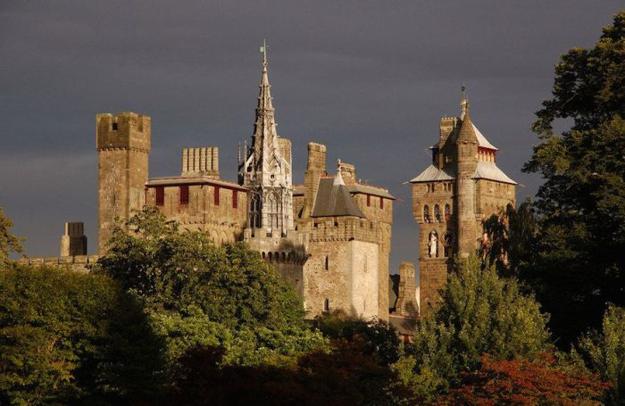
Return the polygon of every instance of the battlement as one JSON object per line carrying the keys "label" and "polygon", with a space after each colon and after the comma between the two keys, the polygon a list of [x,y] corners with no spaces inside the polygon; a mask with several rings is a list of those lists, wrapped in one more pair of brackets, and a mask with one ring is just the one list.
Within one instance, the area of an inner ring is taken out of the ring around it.
{"label": "battlement", "polygon": [[22,265],[39,266],[60,266],[67,267],[73,270],[78,271],[86,272],[90,270],[90,267],[97,263],[99,256],[97,255],[78,255],[76,256],[43,257],[25,257],[18,260],[18,263]]}
{"label": "battlement", "polygon": [[203,147],[199,148],[184,148],[182,151],[182,176],[206,176],[219,179],[219,151],[218,147]]}
{"label": "battlement", "polygon": [[149,152],[151,145],[151,118],[146,115],[142,115],[132,112],[123,112],[115,115],[108,113],[101,113],[96,115],[96,144],[98,150],[107,149],[134,149],[142,151]]}
{"label": "battlement", "polygon": [[443,145],[446,140],[453,131],[456,126],[457,126],[458,122],[458,118],[454,116],[442,116],[440,120],[439,131],[440,145]]}
{"label": "battlement", "polygon": [[311,226],[309,241],[313,242],[328,241],[349,241],[354,240],[377,243],[378,242],[379,226],[377,223],[365,219],[355,218],[342,218],[338,217],[333,219],[321,221],[314,221]]}

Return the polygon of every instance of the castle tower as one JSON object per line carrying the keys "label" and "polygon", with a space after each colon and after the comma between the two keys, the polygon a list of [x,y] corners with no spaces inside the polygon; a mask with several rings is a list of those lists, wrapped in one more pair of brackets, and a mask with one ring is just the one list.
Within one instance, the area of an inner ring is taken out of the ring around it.
{"label": "castle tower", "polygon": [[457,155],[456,160],[457,164],[455,204],[457,208],[457,255],[461,258],[466,258],[477,250],[477,238],[479,238],[476,232],[477,225],[476,221],[475,200],[475,181],[473,178],[477,165],[478,157],[478,142],[468,110],[468,102],[463,98],[462,107],[462,123],[458,132],[456,147]]}
{"label": "castle tower", "polygon": [[413,215],[419,226],[419,300],[421,314],[425,314],[435,306],[439,298],[438,291],[445,286],[448,273],[452,266],[454,257],[463,259],[477,252],[483,232],[482,222],[492,215],[497,214],[509,204],[515,205],[515,191],[516,183],[496,166],[496,149],[476,127],[471,118],[468,100],[463,96],[461,103],[461,113],[459,117],[441,117],[438,142],[432,148],[432,163],[416,177],[412,179]]}
{"label": "castle tower", "polygon": [[260,88],[251,147],[246,152],[246,156],[239,164],[239,183],[250,189],[250,205],[248,226],[255,230],[262,230],[267,236],[282,237],[286,236],[288,231],[293,229],[293,197],[291,151],[291,144],[289,140],[279,137],[277,133],[275,118],[275,110],[273,106],[268,75],[267,49],[266,44],[260,49],[263,55]]}
{"label": "castle tower", "polygon": [[105,113],[96,115],[96,142],[98,154],[98,218],[99,222],[98,237],[98,254],[104,254],[106,250],[106,245],[111,236],[112,230],[116,220],[122,222],[131,217],[133,212],[141,210],[145,202],[145,184],[148,179],[148,161],[151,144],[151,117],[130,112],[126,112],[115,115]]}

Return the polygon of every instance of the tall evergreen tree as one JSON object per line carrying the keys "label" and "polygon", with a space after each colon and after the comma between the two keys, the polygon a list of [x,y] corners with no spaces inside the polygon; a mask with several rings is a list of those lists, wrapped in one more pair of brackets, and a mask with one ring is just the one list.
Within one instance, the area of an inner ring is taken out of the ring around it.
{"label": "tall evergreen tree", "polygon": [[[535,205],[540,225],[537,261],[532,271],[523,277],[535,289],[538,299],[552,316],[551,328],[562,344],[568,345],[579,333],[599,324],[607,302],[625,305],[625,38],[625,12],[620,12],[611,24],[604,29],[601,38],[592,49],[573,49],[563,56],[555,69],[555,79],[552,98],[544,102],[533,128],[540,140],[524,170],[541,174],[546,181],[539,189]],[[553,127],[569,127],[559,134]]]}

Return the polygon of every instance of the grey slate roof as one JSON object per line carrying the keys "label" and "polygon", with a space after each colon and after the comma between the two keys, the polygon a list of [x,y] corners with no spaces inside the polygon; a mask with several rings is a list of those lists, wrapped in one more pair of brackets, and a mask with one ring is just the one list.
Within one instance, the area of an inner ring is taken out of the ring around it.
{"label": "grey slate roof", "polygon": [[357,184],[347,185],[347,187],[350,193],[355,194],[359,193],[382,197],[388,199],[395,200],[395,197],[391,194],[385,189],[379,187],[368,185],[361,184],[355,183]]}
{"label": "grey slate roof", "polygon": [[473,176],[474,179],[483,179],[492,180],[504,183],[513,184],[518,184],[506,175],[502,170],[498,168],[494,162],[490,162],[478,161],[477,167],[475,172]]}
{"label": "grey slate roof", "polygon": [[435,167],[434,165],[430,165],[422,172],[416,177],[409,181],[409,183],[429,182],[434,181],[442,181],[453,180],[454,178],[445,171]]}
{"label": "grey slate roof", "polygon": [[335,184],[334,178],[321,178],[311,217],[328,217],[351,216],[364,218],[364,215],[352,198],[347,187],[343,184]]}

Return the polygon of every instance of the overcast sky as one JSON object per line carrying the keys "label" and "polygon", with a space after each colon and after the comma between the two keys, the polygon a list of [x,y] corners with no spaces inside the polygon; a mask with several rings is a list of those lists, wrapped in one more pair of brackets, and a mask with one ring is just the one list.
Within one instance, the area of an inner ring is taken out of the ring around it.
{"label": "overcast sky", "polygon": [[180,170],[180,149],[184,146],[219,146],[222,178],[235,180],[237,143],[251,136],[260,72],[258,47],[266,37],[269,45],[270,75],[279,134],[293,141],[295,182],[302,182],[308,141],[326,143],[329,151],[328,167],[334,172],[336,158],[355,164],[360,178],[387,188],[396,196],[392,258],[393,270],[401,260],[417,261],[417,227],[411,218],[409,186],[402,184],[428,165],[430,158],[426,148],[437,140],[439,116],[457,114],[461,84],[467,85],[474,122],[499,150],[498,165],[522,185],[518,190],[519,201],[534,194],[541,179],[520,172],[536,139],[529,129],[539,103],[550,95],[554,66],[560,54],[573,47],[591,47],[622,4],[622,0],[426,1],[127,1],[24,1],[0,0],[0,205],[14,221],[16,234],[26,237],[27,254],[56,256],[64,221],[85,221],[91,253],[95,251],[97,219],[97,164],[95,146],[95,115],[99,112],[134,111],[152,116],[151,176],[176,175]]}

